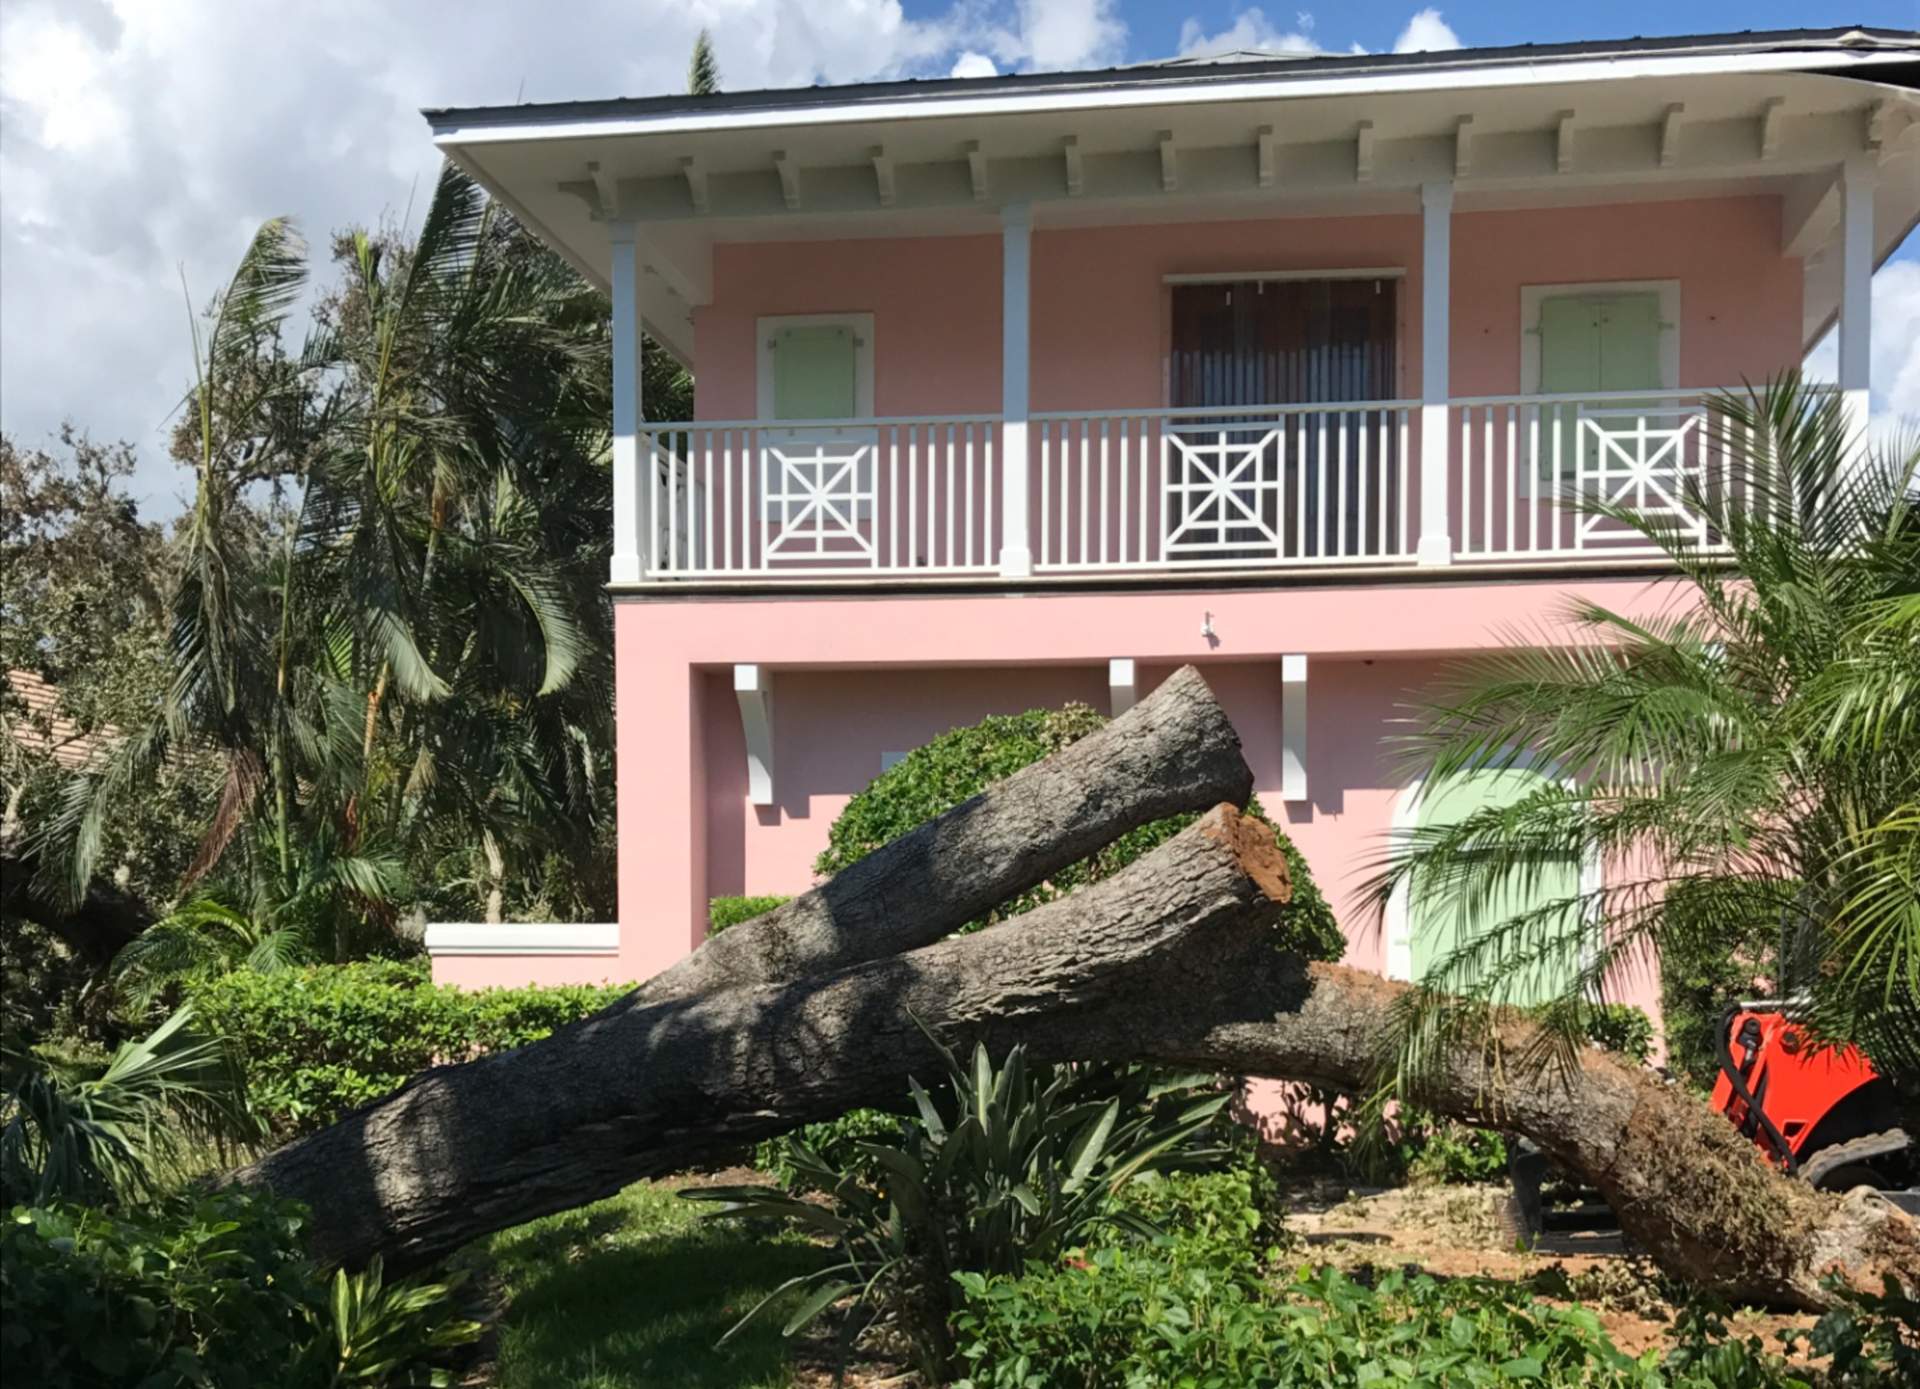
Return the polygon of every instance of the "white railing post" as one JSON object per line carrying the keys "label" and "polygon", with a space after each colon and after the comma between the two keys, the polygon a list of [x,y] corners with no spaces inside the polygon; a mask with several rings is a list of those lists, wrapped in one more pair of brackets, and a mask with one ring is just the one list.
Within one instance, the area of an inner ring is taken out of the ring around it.
{"label": "white railing post", "polygon": [[641,268],[636,230],[632,221],[610,222],[611,266],[613,405],[613,548],[610,578],[615,584],[640,582],[650,565],[652,547],[651,494],[643,467],[642,331],[639,298]]}
{"label": "white railing post", "polygon": [[1029,378],[1031,218],[1027,204],[1012,204],[1003,209],[1003,356],[1001,459],[1002,534],[999,561],[1003,578],[1030,577],[1033,567],[1029,515]]}
{"label": "white railing post", "polygon": [[1874,204],[1878,162],[1871,152],[1849,155],[1842,170],[1841,285],[1838,332],[1838,382],[1848,433],[1855,438],[1863,437],[1868,424],[1871,344],[1871,291],[1874,255]]}
{"label": "white railing post", "polygon": [[1423,213],[1420,492],[1420,530],[1416,555],[1420,565],[1445,565],[1452,562],[1452,546],[1449,534],[1450,467],[1449,452],[1450,251],[1453,186],[1450,180],[1423,184],[1421,191]]}

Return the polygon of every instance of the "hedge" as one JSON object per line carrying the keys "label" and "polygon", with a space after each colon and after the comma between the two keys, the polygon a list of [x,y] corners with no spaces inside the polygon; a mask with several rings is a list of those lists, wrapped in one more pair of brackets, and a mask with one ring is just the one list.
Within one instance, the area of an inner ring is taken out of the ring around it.
{"label": "hedge", "polygon": [[206,1026],[237,1043],[247,1068],[249,1093],[256,1111],[281,1136],[324,1128],[350,1109],[388,1094],[431,1065],[519,1047],[610,1004],[632,986],[559,986],[468,991],[432,983],[424,962],[371,961],[264,972],[239,970],[195,986],[192,999]]}

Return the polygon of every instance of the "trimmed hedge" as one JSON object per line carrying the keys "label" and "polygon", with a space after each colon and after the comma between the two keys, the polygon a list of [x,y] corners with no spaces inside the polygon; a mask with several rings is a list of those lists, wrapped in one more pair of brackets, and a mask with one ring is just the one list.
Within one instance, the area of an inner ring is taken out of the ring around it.
{"label": "trimmed hedge", "polygon": [[723,896],[710,899],[709,937],[716,935],[731,927],[764,914],[790,900],[789,896],[773,895],[757,896]]}
{"label": "trimmed hedge", "polygon": [[238,971],[195,985],[191,999],[207,1027],[237,1044],[247,1067],[249,1096],[257,1113],[281,1136],[310,1132],[330,1124],[347,1111],[391,1092],[428,1066],[522,1046],[610,1004],[632,986],[562,986],[467,991],[432,983],[424,962],[371,961],[265,972]]}
{"label": "trimmed hedge", "polygon": [[[829,830],[829,846],[816,859],[815,872],[824,877],[836,873],[895,838],[983,791],[986,787],[1098,730],[1109,720],[1085,704],[1069,704],[1059,709],[1040,709],[1009,716],[991,716],[973,725],[951,730],[906,755],[851,799]],[[1338,960],[1345,951],[1344,938],[1305,861],[1285,833],[1272,823],[1257,800],[1250,801],[1247,813],[1271,827],[1292,871],[1293,898],[1280,912],[1281,943],[1313,959]],[[1015,915],[1117,872],[1195,821],[1196,815],[1181,815],[1154,822],[1120,837],[1087,859],[1054,875],[1046,884],[1002,904],[986,918],[961,929],[972,930]]]}

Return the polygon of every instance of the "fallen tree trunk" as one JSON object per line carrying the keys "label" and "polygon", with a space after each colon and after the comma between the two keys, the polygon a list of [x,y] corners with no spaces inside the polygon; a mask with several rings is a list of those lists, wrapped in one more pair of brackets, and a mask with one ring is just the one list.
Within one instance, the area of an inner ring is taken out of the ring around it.
{"label": "fallen tree trunk", "polygon": [[[396,1094],[264,1159],[238,1177],[309,1203],[320,1255],[353,1264],[379,1252],[402,1266],[429,1262],[475,1237],[859,1105],[896,1102],[906,1074],[931,1072],[937,1064],[920,1026],[998,1050],[1025,1041],[1035,1060],[1147,1058],[1353,1090],[1370,1086],[1404,986],[1343,966],[1311,965],[1275,947],[1272,922],[1286,891],[1285,864],[1268,831],[1222,807],[1119,875],[994,929],[826,974],[609,1012],[522,1050],[429,1072]],[[1489,1052],[1474,1048],[1449,1057],[1422,1098],[1440,1112],[1518,1130],[1606,1193],[1630,1235],[1670,1273],[1729,1298],[1820,1307],[1830,1267],[1867,1286],[1889,1273],[1920,1286],[1920,1229],[1886,1202],[1820,1195],[1771,1171],[1736,1133],[1695,1099],[1594,1052],[1565,1080],[1513,1085]],[[1516,1056],[1533,1034],[1517,1020],[1501,1035],[1502,1052]]]}
{"label": "fallen tree trunk", "polygon": [[1204,810],[1222,802],[1245,806],[1253,786],[1235,730],[1196,668],[1183,667],[1138,705],[1100,730],[995,784],[981,794],[885,845],[799,898],[720,935],[622,1000],[627,1009],[731,987],[786,981],[904,952],[934,942],[1140,826],[1177,813]]}
{"label": "fallen tree trunk", "polygon": [[798,982],[734,988],[637,1008],[613,1008],[522,1049],[425,1072],[398,1092],[268,1156],[236,1177],[308,1204],[317,1255],[355,1267],[378,1252],[403,1268],[430,1261],[488,1232],[611,1194],[639,1177],[667,1173],[861,1104],[897,1101],[905,1074],[937,1070],[937,1058],[921,1027],[1009,1035],[1030,1024],[1055,1032],[1082,1009],[1132,993],[1131,977],[1173,946],[1242,927],[1241,935],[1259,937],[1289,893],[1286,863],[1270,830],[1223,805],[1124,871],[1003,926]]}

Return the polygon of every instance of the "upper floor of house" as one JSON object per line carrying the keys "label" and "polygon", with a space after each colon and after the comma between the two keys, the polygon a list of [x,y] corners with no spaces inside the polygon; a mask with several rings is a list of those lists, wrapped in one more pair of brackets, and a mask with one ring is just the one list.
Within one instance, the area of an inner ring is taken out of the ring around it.
{"label": "upper floor of house", "polygon": [[[1657,562],[1654,548],[1592,501],[1651,515],[1708,549],[1717,539],[1701,497],[1737,484],[1708,398],[1788,371],[1837,323],[1840,390],[1857,425],[1866,423],[1872,272],[1920,219],[1920,33],[1833,30],[1403,55],[1186,61],[1106,71],[429,112],[439,145],[612,297],[615,354],[614,587],[721,588],[1172,583],[1231,574],[1412,574],[1445,566],[1532,572]],[[695,420],[659,420],[642,395],[639,342],[644,332],[694,372]]]}

